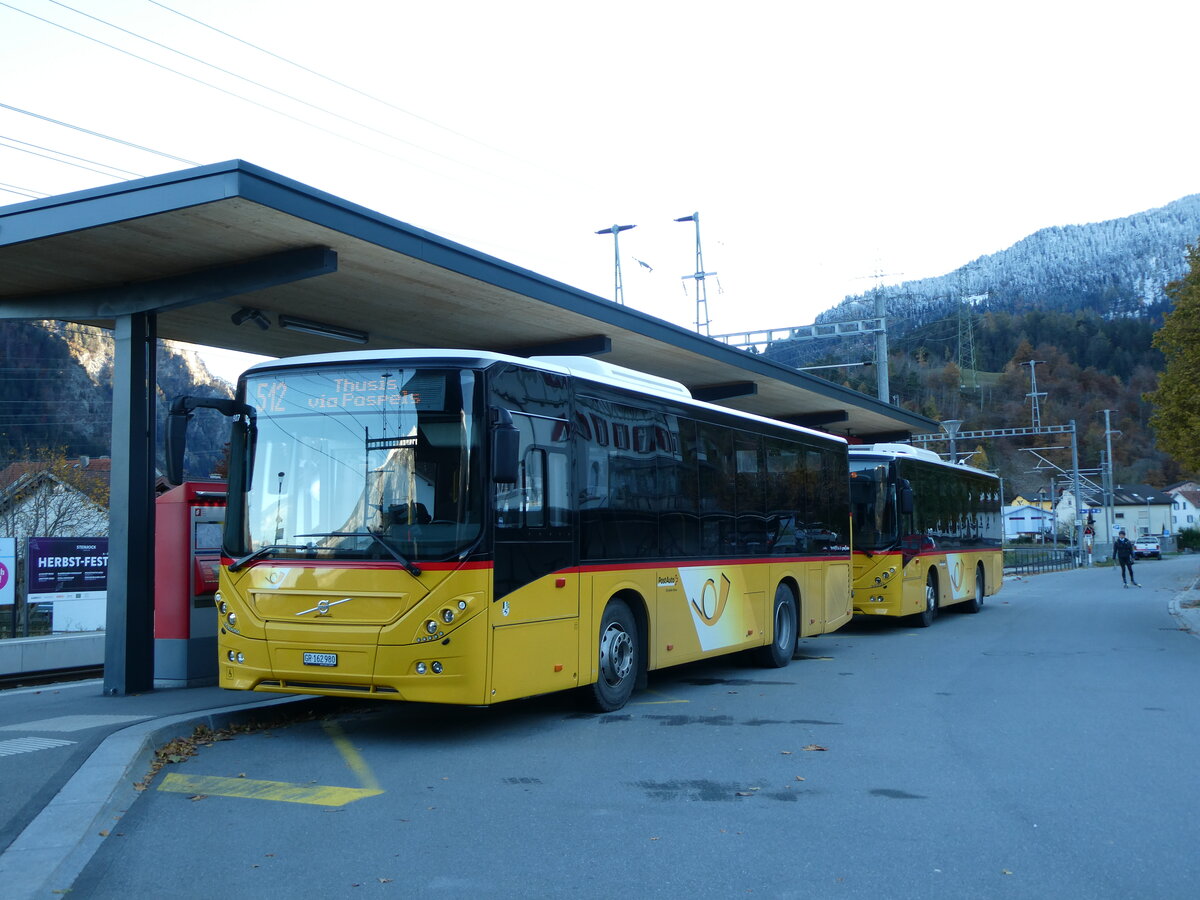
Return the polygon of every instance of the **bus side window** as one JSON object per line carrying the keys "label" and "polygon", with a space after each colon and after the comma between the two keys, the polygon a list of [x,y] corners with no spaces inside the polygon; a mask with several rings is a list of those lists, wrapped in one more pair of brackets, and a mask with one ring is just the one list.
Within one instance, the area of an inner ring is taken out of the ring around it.
{"label": "bus side window", "polygon": [[543,528],[546,524],[545,509],[545,490],[546,452],[538,448],[530,448],[526,453],[521,467],[522,487],[522,517],[524,527]]}
{"label": "bus side window", "polygon": [[503,528],[542,528],[570,525],[570,499],[569,494],[570,472],[565,448],[569,439],[570,430],[565,420],[514,413],[513,421],[519,432],[519,458],[517,483],[499,485],[497,496],[497,526]]}

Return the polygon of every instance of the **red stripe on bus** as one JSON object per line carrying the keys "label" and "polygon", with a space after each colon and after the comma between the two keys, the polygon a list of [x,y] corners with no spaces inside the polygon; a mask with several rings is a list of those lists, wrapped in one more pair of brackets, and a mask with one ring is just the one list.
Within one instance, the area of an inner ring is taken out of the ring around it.
{"label": "red stripe on bus", "polygon": [[[260,560],[243,567],[247,569],[262,566],[301,568],[328,568],[378,570],[394,570],[403,568],[398,562],[385,560],[358,561],[352,560],[305,560],[281,559],[279,560]],[[492,561],[454,562],[425,562],[416,559],[414,563],[423,571],[449,571],[489,569],[493,567]],[[222,557],[221,564],[227,568],[233,562],[232,558]]]}

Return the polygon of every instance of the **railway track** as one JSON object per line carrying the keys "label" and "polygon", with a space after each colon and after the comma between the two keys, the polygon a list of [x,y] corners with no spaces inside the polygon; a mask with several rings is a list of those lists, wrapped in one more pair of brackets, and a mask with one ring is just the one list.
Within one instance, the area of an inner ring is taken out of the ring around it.
{"label": "railway track", "polygon": [[34,672],[0,674],[0,691],[21,687],[31,687],[99,678],[103,676],[103,666],[84,666]]}

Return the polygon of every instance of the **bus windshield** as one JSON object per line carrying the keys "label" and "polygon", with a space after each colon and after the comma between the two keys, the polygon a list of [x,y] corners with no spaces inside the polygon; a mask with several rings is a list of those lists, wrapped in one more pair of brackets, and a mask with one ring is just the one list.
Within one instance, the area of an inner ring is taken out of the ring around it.
{"label": "bus windshield", "polygon": [[856,548],[866,550],[883,550],[894,546],[898,540],[898,528],[895,484],[889,478],[889,467],[887,461],[850,459],[850,489]]}
{"label": "bus windshield", "polygon": [[473,371],[374,366],[253,371],[246,376],[246,402],[254,409],[255,435],[242,528],[228,528],[229,552],[239,558],[372,559],[407,561],[454,558],[465,553],[479,540],[483,519],[480,480],[482,424],[476,414],[477,376]]}

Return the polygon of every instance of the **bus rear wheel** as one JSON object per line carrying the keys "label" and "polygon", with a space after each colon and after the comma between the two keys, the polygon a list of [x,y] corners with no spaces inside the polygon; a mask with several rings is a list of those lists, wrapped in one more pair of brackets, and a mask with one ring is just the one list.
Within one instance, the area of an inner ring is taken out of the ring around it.
{"label": "bus rear wheel", "polygon": [[931,570],[927,576],[925,588],[925,607],[921,612],[909,617],[914,626],[923,628],[928,627],[932,624],[937,614],[937,582],[935,573]]}
{"label": "bus rear wheel", "polygon": [[598,654],[598,677],[592,688],[592,704],[598,711],[605,712],[618,710],[624,706],[632,694],[639,673],[640,661],[638,626],[633,613],[625,601],[614,598],[606,605],[600,624]]}
{"label": "bus rear wheel", "polygon": [[983,606],[985,594],[985,580],[982,565],[976,567],[974,591],[973,595],[966,602],[962,604],[963,611],[967,613],[978,613]]}
{"label": "bus rear wheel", "polygon": [[798,616],[796,599],[791,589],[785,583],[780,583],[777,587],[774,598],[772,618],[773,624],[772,642],[768,645],[758,648],[754,652],[754,660],[764,668],[780,668],[788,665],[796,649],[798,630]]}

